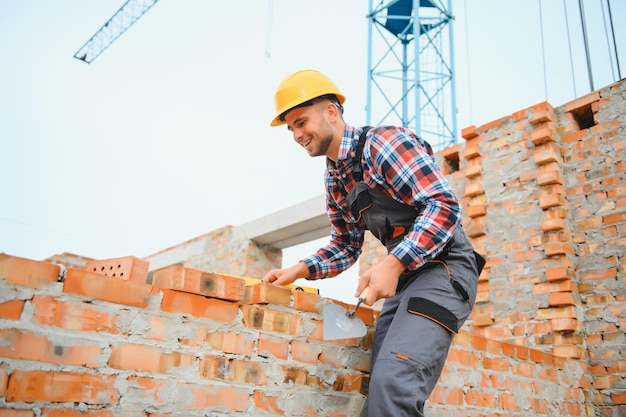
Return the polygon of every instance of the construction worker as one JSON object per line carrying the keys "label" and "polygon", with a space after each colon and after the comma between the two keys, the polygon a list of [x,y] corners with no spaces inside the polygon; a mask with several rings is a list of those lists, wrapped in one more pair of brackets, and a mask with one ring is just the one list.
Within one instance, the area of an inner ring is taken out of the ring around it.
{"label": "construction worker", "polygon": [[275,94],[276,116],[271,122],[272,127],[286,124],[294,140],[312,156],[326,156],[325,180],[327,212],[332,225],[330,242],[315,253],[288,268],[270,270],[262,280],[279,285],[288,285],[300,277],[311,280],[335,276],[355,263],[361,252],[366,230],[370,230],[386,247],[388,256],[360,276],[356,290],[357,297],[368,287],[364,303],[370,305],[380,299],[385,299],[375,331],[368,399],[362,416],[379,417],[423,416],[423,408],[441,373],[453,337],[471,312],[475,300],[478,277],[485,260],[473,250],[461,227],[461,208],[457,198],[437,166],[430,145],[410,130],[397,126],[357,127],[347,124],[343,118],[344,96],[329,78],[316,70],[302,70],[291,74],[281,82]]}

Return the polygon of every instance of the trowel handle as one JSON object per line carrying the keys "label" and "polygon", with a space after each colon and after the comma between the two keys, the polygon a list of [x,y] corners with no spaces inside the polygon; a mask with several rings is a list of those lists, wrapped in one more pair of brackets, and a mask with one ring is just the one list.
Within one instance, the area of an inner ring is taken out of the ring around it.
{"label": "trowel handle", "polygon": [[369,290],[369,286],[365,288],[359,296],[358,299],[359,304],[365,300],[368,294]]}
{"label": "trowel handle", "polygon": [[353,309],[347,312],[347,316],[351,317],[353,316],[360,305],[366,298],[369,290],[369,286],[362,291],[362,292],[359,296],[356,304]]}

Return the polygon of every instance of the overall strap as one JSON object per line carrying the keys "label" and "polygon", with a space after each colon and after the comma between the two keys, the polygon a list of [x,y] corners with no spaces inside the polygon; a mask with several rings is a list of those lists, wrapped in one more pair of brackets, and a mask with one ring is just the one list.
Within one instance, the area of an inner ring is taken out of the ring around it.
{"label": "overall strap", "polygon": [[356,149],[355,155],[352,160],[353,170],[353,174],[356,181],[362,181],[363,177],[361,159],[365,142],[366,135],[371,128],[370,126],[365,126],[363,130],[359,137]]}

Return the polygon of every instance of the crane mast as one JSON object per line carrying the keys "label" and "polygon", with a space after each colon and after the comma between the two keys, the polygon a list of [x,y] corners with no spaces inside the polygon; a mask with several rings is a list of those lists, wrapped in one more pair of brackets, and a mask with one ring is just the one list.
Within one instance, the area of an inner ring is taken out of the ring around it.
{"label": "crane mast", "polygon": [[95,59],[157,2],[159,0],[128,0],[75,54],[74,57],[89,64]]}

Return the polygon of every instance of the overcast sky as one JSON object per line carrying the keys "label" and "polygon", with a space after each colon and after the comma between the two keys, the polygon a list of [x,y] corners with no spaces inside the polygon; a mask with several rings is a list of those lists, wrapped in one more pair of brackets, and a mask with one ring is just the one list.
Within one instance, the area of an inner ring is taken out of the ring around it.
{"label": "overcast sky", "polygon": [[[323,158],[311,158],[293,142],[285,128],[270,128],[275,88],[286,75],[301,68],[316,68],[330,76],[347,97],[345,117],[350,124],[365,124],[367,68],[367,0],[244,0],[239,2],[199,0],[161,0],[90,65],[73,58],[73,54],[125,3],[121,0],[80,1],[76,0],[0,0],[0,252],[38,260],[64,252],[100,259],[131,255],[144,257],[226,225],[240,225],[323,193]],[[489,0],[465,1],[453,0],[458,118],[458,128],[483,124],[545,100],[557,106],[590,92],[577,0]],[[617,80],[602,19],[607,17],[606,0],[585,0],[596,90]],[[611,4],[623,74],[626,60],[626,2],[613,0]],[[286,262],[293,262],[316,248],[305,245],[286,251]]]}

